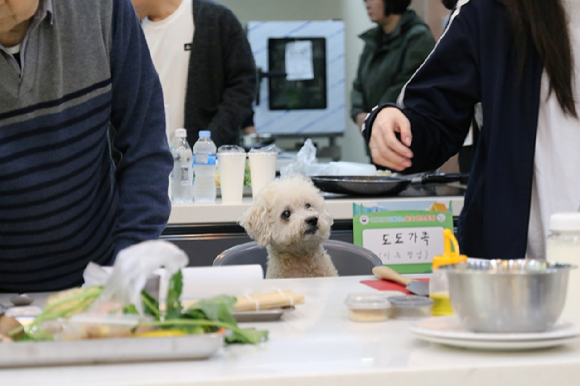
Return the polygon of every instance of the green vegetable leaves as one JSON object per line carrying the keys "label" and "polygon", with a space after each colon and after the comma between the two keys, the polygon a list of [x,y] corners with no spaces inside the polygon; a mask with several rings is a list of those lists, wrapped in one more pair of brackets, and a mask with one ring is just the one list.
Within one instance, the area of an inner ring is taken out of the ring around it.
{"label": "green vegetable leaves", "polygon": [[[164,319],[159,308],[159,303],[143,290],[142,297],[146,312],[155,318],[155,322],[143,323],[138,326],[143,327],[147,326],[165,329],[178,329],[190,334],[208,333],[215,332],[221,328],[232,331],[226,338],[226,343],[257,344],[268,339],[268,331],[259,331],[253,328],[240,329],[232,314],[234,305],[237,301],[235,297],[222,295],[207,299],[203,299],[198,301],[185,310],[179,300],[183,289],[183,277],[180,270],[170,280],[168,288],[167,309]],[[130,308],[125,310],[131,312]]]}
{"label": "green vegetable leaves", "polygon": [[167,308],[166,319],[178,319],[182,313],[183,307],[179,299],[182,292],[183,284],[183,276],[181,270],[173,275],[169,282],[168,288],[167,301]]}
{"label": "green vegetable leaves", "polygon": [[238,343],[242,344],[247,343],[256,344],[268,339],[268,331],[259,331],[253,328],[240,329],[235,319],[231,313],[237,298],[223,295],[211,298],[200,300],[189,307],[183,314],[185,318],[196,319],[206,319],[220,323],[220,325],[232,331],[232,334],[226,337],[226,343]]}
{"label": "green vegetable leaves", "polygon": [[251,175],[250,168],[248,163],[247,162],[245,166],[244,177],[244,186],[250,186],[251,184]]}

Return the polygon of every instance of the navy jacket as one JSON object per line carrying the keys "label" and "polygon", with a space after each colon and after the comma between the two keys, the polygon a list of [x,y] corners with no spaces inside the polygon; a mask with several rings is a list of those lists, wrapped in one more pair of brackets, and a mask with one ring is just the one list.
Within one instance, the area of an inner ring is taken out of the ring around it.
{"label": "navy jacket", "polygon": [[[459,2],[447,29],[429,57],[404,88],[399,99],[399,106],[411,122],[413,138],[411,149],[414,154],[413,165],[404,172],[412,173],[436,169],[458,152],[469,129],[474,105],[481,101],[483,106],[483,129],[480,136],[465,198],[464,207],[459,220],[458,238],[462,252],[472,257],[512,259],[524,257],[526,251],[538,113],[540,98],[541,78],[543,66],[530,39],[529,53],[523,73],[519,74],[517,53],[506,8],[500,0],[466,0]],[[380,108],[368,116],[363,133],[368,143],[370,138],[372,123]]]}

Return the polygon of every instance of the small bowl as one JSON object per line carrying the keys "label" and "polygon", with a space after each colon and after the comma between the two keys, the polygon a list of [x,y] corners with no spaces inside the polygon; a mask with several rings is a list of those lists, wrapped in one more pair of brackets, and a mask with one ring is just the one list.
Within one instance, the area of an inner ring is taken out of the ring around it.
{"label": "small bowl", "polygon": [[349,320],[356,322],[377,322],[387,320],[389,317],[391,305],[384,294],[376,293],[354,293],[348,295],[345,302],[349,309]]}
{"label": "small bowl", "polygon": [[431,316],[431,313],[434,302],[432,299],[426,297],[414,295],[409,295],[405,296],[399,296],[389,297],[388,299],[392,306],[391,317],[394,319],[412,320]]}
{"label": "small bowl", "polygon": [[546,331],[556,323],[563,309],[566,295],[569,272],[574,266],[537,260],[474,260],[463,263],[441,267],[448,274],[450,301],[456,314],[467,329],[476,332],[511,333],[538,332]]}

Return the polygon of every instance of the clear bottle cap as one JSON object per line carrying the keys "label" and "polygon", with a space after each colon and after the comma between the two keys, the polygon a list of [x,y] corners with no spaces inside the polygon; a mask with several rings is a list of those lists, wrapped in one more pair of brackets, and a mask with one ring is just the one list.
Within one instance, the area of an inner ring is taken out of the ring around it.
{"label": "clear bottle cap", "polygon": [[550,230],[555,231],[580,231],[580,212],[571,212],[567,213],[557,213],[553,214],[550,218]]}
{"label": "clear bottle cap", "polygon": [[198,132],[200,133],[198,134],[200,138],[210,138],[211,136],[211,132],[207,130],[203,130]]}
{"label": "clear bottle cap", "polygon": [[186,129],[182,128],[178,128],[180,129],[176,129],[175,133],[175,137],[178,138],[185,138],[187,137],[187,133]]}

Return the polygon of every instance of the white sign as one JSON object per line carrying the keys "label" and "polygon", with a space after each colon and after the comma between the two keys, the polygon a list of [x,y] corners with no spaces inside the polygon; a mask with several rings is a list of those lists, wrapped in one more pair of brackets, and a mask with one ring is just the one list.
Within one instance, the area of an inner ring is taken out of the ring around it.
{"label": "white sign", "polygon": [[290,81],[305,80],[309,80],[314,79],[313,60],[312,45],[312,41],[306,40],[287,43],[285,49],[285,63],[286,79]]}
{"label": "white sign", "polygon": [[362,232],[362,240],[363,246],[373,252],[381,259],[384,264],[399,264],[430,263],[435,255],[440,255],[444,250],[444,246],[443,227],[420,227],[418,228],[400,228],[378,229],[364,229]]}

